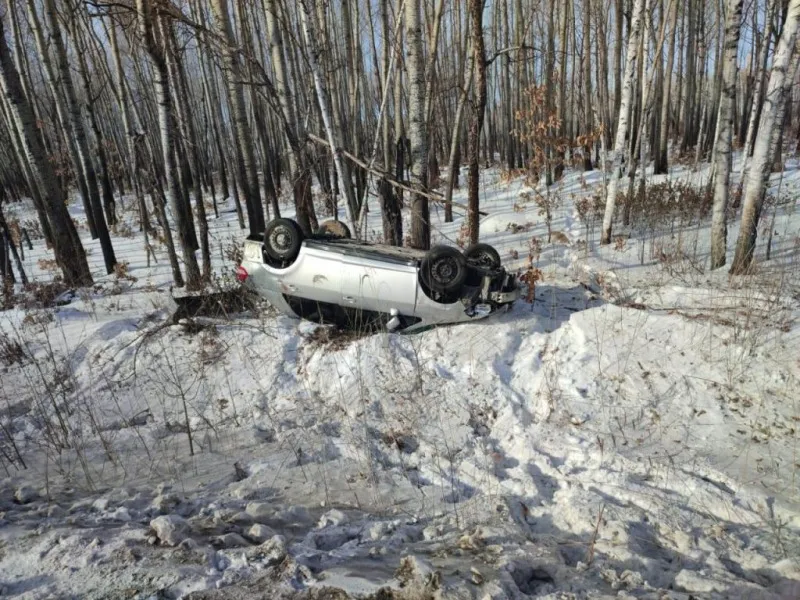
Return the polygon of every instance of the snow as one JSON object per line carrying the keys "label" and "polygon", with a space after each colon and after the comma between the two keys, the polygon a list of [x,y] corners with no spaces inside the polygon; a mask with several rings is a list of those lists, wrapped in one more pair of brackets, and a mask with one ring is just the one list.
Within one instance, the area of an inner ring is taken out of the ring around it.
{"label": "snow", "polygon": [[[112,238],[131,278],[104,277],[99,245],[82,234],[96,278],[95,289],[76,291],[67,304],[47,309],[18,307],[0,314],[0,330],[24,349],[22,361],[0,364],[0,440],[7,477],[0,484],[0,596],[12,598],[298,598],[381,597],[512,598],[799,598],[800,589],[800,497],[798,447],[800,360],[800,165],[792,163],[772,183],[787,200],[776,208],[771,261],[765,262],[765,233],[760,229],[756,273],[731,279],[724,270],[708,273],[709,219],[651,233],[617,226],[621,241],[604,248],[598,244],[599,220],[588,237],[575,203],[601,190],[602,175],[570,172],[551,191],[557,198],[550,244],[538,205],[520,195],[531,188],[492,169],[482,173],[481,240],[496,245],[509,269],[540,268],[534,301],[485,320],[411,335],[331,333],[266,310],[177,321],[165,249],[157,247],[158,263],[148,267],[130,206],[123,212],[134,235]],[[220,218],[210,222],[215,270],[223,287],[233,282],[230,249],[243,237],[230,206],[220,206]],[[44,244],[38,239],[24,261],[30,277],[49,281]],[[441,207],[431,207],[436,240],[457,240],[464,215],[445,225]],[[678,167],[669,178],[704,183],[709,170]],[[6,207],[7,219],[30,219],[30,205]],[[28,469],[13,464],[9,432]],[[380,215],[373,205],[367,230],[380,231]],[[729,221],[730,260],[738,229]],[[72,215],[82,220],[80,202],[72,202]]]}

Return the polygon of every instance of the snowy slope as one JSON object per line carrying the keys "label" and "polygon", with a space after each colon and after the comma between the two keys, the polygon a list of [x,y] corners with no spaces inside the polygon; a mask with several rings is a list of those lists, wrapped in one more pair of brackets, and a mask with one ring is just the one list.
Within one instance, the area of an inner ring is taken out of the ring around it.
{"label": "snowy slope", "polygon": [[[410,335],[336,333],[265,310],[172,324],[168,261],[162,249],[148,269],[139,235],[114,240],[136,281],[97,277],[98,286],[55,310],[17,309],[0,314],[0,327],[30,358],[1,367],[0,415],[28,469],[9,468],[0,490],[0,596],[16,598],[179,598],[336,597],[333,587],[359,598],[390,586],[397,597],[512,598],[539,597],[800,598],[800,464],[797,429],[800,422],[800,227],[797,164],[773,184],[789,199],[776,209],[772,255],[752,276],[730,280],[724,271],[707,273],[708,222],[694,223],[677,233],[618,229],[624,240],[600,249],[596,230],[588,236],[575,204],[599,190],[601,175],[570,173],[555,188],[554,243],[547,243],[543,217],[521,178],[508,180],[495,170],[483,173],[481,239],[497,246],[510,269],[540,268],[534,304],[522,303],[490,320]],[[226,251],[241,235],[232,212],[211,223],[216,271],[231,277]],[[432,209],[437,238],[456,241],[463,219],[443,224],[443,212]],[[47,254],[40,241],[25,264],[43,282],[49,275],[37,261]],[[99,246],[84,237],[96,275],[103,272]],[[664,260],[650,248],[674,248],[681,242],[679,258]],[[702,184],[707,172],[672,174]],[[368,230],[380,230],[380,215],[372,210]],[[189,417],[194,455],[184,426]],[[4,432],[3,451],[15,452]],[[69,442],[56,446],[65,427]],[[731,248],[738,230],[729,224]]]}

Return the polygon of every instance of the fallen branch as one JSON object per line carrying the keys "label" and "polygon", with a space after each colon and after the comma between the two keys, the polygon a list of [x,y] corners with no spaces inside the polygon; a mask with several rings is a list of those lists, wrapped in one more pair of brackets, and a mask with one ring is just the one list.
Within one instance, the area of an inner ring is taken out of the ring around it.
{"label": "fallen branch", "polygon": [[[432,201],[442,204],[449,204],[468,212],[468,207],[463,204],[446,200],[442,195],[431,192],[424,192],[396,180],[390,174],[375,167],[372,167],[357,157],[351,154],[345,150],[341,149],[342,155],[367,171],[376,175],[384,179],[392,186],[403,190],[413,194],[417,194],[427,198]],[[328,141],[313,134],[307,133],[308,138],[312,141],[328,148],[331,147]],[[488,216],[488,213],[479,210],[479,215]]]}
{"label": "fallen branch", "polygon": [[593,534],[590,542],[586,559],[586,564],[591,565],[593,561],[595,552],[595,545],[597,540],[602,519],[605,507],[605,503],[603,503],[599,512],[597,520]]}

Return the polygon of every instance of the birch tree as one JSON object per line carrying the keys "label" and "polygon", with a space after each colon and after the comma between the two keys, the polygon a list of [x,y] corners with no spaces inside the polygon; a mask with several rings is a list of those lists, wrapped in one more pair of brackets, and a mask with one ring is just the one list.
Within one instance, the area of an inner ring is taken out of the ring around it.
{"label": "birch tree", "polygon": [[664,89],[661,108],[659,134],[655,153],[654,168],[654,174],[666,174],[668,170],[668,157],[670,102],[672,95],[672,85],[679,10],[678,11],[679,2],[673,1],[670,8],[670,41],[667,56],[667,64],[664,79]]}
{"label": "birch tree", "polygon": [[32,177],[32,182],[40,191],[47,217],[51,227],[55,259],[61,270],[66,284],[72,286],[84,286],[91,285],[92,279],[85,253],[74,224],[68,212],[63,192],[46,154],[38,133],[36,122],[30,104],[23,91],[21,80],[5,38],[4,23],[0,17],[0,87],[9,104],[11,115],[18,130]]}
{"label": "birch tree", "polygon": [[[77,155],[77,162],[87,186],[89,197],[89,206],[95,226],[95,230],[99,239],[107,273],[113,273],[116,260],[101,202],[97,175],[89,149],[85,127],[73,80],[64,40],[54,0],[45,0],[44,5],[50,31],[50,38],[56,58],[58,76],[69,123],[66,134],[73,137]],[[37,42],[40,52],[46,53],[47,49],[38,19],[36,19]],[[35,16],[36,10],[33,0],[29,0],[29,13]],[[61,98],[56,98],[57,106],[61,105]],[[50,77],[55,79],[55,74],[51,72]]]}
{"label": "birch tree", "polygon": [[645,0],[634,0],[628,43],[624,78],[621,93],[621,98],[615,137],[615,144],[612,156],[612,172],[608,187],[601,239],[601,244],[610,244],[613,220],[619,179],[622,175],[628,130],[629,112],[633,101],[634,83],[642,32],[642,24]]}
{"label": "birch tree", "polygon": [[[148,54],[155,68],[156,90],[158,106],[158,119],[164,165],[166,169],[167,191],[175,220],[186,272],[186,284],[189,289],[198,289],[201,285],[201,276],[191,239],[190,228],[191,219],[181,201],[177,160],[175,156],[175,122],[168,70],[162,36],[156,26],[155,20],[161,17],[153,12],[153,8],[149,0],[136,0],[138,28]],[[182,287],[185,283],[179,273],[173,273],[176,286]]]}
{"label": "birch tree", "polygon": [[717,121],[717,131],[714,152],[715,184],[711,233],[711,269],[722,267],[726,261],[727,239],[727,212],[730,183],[731,157],[731,148],[734,118],[733,109],[737,71],[737,55],[740,32],[743,0],[728,0],[726,6],[727,10],[722,72],[722,84]]}
{"label": "birch tree", "polygon": [[298,222],[303,230],[310,234],[313,227],[313,207],[311,199],[311,176],[306,164],[306,158],[299,141],[305,136],[303,127],[297,116],[296,100],[293,92],[291,74],[286,57],[287,53],[284,48],[282,31],[279,20],[278,0],[265,0],[264,10],[275,82],[275,91],[278,103],[277,109],[282,114],[283,130],[290,148],[289,162],[293,193]]}
{"label": "birch tree", "polygon": [[[405,0],[405,24],[407,51],[406,61],[409,83],[409,135],[411,146],[411,182],[419,190],[424,192],[427,187],[428,143],[428,131],[425,112],[425,67],[422,42],[422,29],[420,13],[420,0]],[[430,217],[428,199],[420,194],[414,194],[411,206],[411,247],[426,250],[430,247]]]}
{"label": "birch tree", "polygon": [[782,32],[774,56],[757,135],[755,139],[752,159],[745,187],[740,229],[730,273],[736,276],[745,273],[752,263],[757,237],[757,230],[766,192],[772,161],[773,140],[777,135],[786,99],[786,79],[791,77],[795,69],[796,42],[800,23],[800,0],[789,0]]}
{"label": "birch tree", "polygon": [[[583,22],[583,73],[584,125],[584,132],[587,140],[591,140],[593,136],[592,107],[591,64],[590,26],[591,4],[591,0],[583,0],[583,12],[582,16]],[[583,171],[589,171],[594,170],[591,158],[591,146],[588,142],[584,144],[583,155]]]}
{"label": "birch tree", "polygon": [[332,116],[332,109],[330,95],[320,67],[320,61],[322,50],[317,42],[319,26],[316,22],[316,12],[313,5],[312,0],[301,0],[301,15],[306,42],[309,47],[309,60],[322,118],[331,150],[336,171],[346,195],[346,212],[349,226],[352,232],[357,232],[357,221],[358,209],[350,180],[350,169],[343,156],[342,133],[335,127]]}
{"label": "birch tree", "polygon": [[219,33],[225,41],[223,52],[225,62],[227,91],[232,114],[238,175],[244,191],[250,234],[262,233],[265,228],[264,210],[260,195],[253,141],[248,124],[242,78],[243,73],[240,62],[238,44],[233,28],[227,0],[212,0],[211,4]]}

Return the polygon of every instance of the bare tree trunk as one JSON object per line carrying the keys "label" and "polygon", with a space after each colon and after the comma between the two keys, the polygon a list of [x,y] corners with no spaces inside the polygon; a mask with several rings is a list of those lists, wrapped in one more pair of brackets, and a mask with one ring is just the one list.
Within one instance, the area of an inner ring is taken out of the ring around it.
{"label": "bare tree trunk", "polygon": [[[510,54],[503,58],[503,94],[506,100],[503,104],[504,108],[503,117],[503,137],[506,150],[506,165],[509,170],[515,169],[517,155],[516,144],[516,140],[512,132],[514,128],[513,111],[513,99],[511,83],[511,56]],[[506,47],[510,49],[511,45],[510,15],[511,9],[510,5],[512,0],[504,0],[503,7],[503,19],[504,41]]]}
{"label": "bare tree trunk", "polygon": [[667,65],[664,80],[664,90],[662,102],[660,118],[661,120],[658,143],[654,164],[654,174],[666,174],[668,170],[669,117],[675,49],[677,24],[678,22],[678,2],[671,2],[670,43],[667,58]]}
{"label": "bare tree trunk", "polygon": [[615,79],[614,106],[614,114],[619,116],[620,112],[621,100],[623,84],[622,79],[622,55],[623,41],[622,37],[623,33],[623,0],[616,0],[615,7],[615,38],[614,57]]}
{"label": "bare tree trunk", "polygon": [[[396,246],[403,246],[403,229],[401,208],[397,195],[390,185],[385,180],[381,180],[378,185],[378,192],[380,197],[382,216],[384,243]],[[382,78],[383,93],[387,98],[392,84],[392,71],[394,66],[395,77],[399,79],[399,65],[394,65],[391,57],[398,57],[393,52],[390,35],[389,20],[389,2],[381,2],[380,7],[381,29],[383,38],[382,51]],[[392,172],[392,136],[388,106],[383,111],[381,118],[384,172]],[[398,23],[396,29],[398,38],[401,34],[401,28]],[[396,120],[400,120],[400,115],[395,115]]]}
{"label": "bare tree trunk", "polygon": [[228,0],[213,0],[212,7],[218,31],[225,41],[223,52],[226,68],[226,82],[233,123],[239,175],[244,192],[249,225],[251,234],[259,234],[265,230],[264,210],[261,199],[255,157],[253,140],[247,121],[244,93],[242,82],[242,70],[239,58],[238,43],[233,29],[228,6]]}
{"label": "bare tree trunk", "polygon": [[476,97],[473,102],[471,120],[468,133],[468,163],[469,167],[468,184],[468,211],[467,218],[470,244],[477,243],[479,238],[479,141],[483,126],[487,100],[487,69],[483,31],[483,12],[485,0],[469,0],[469,10],[471,25],[473,64],[475,68],[475,91]]}
{"label": "bare tree trunk", "polygon": [[[178,168],[175,152],[175,120],[170,88],[168,68],[164,53],[164,41],[158,38],[158,30],[155,26],[151,4],[146,0],[137,0],[137,14],[139,31],[151,60],[155,66],[156,92],[158,104],[158,118],[164,164],[166,168],[167,191],[178,231],[178,236],[183,256],[183,260],[186,270],[186,284],[189,289],[199,289],[201,285],[201,276],[191,241],[190,227],[191,219],[181,201]],[[177,278],[174,285],[181,287],[183,282]]]}
{"label": "bare tree trunk", "polygon": [[780,39],[776,48],[767,91],[765,97],[753,153],[752,161],[745,190],[740,232],[730,273],[734,275],[744,274],[752,263],[757,236],[757,228],[764,201],[770,170],[773,146],[773,139],[778,133],[779,119],[786,101],[786,82],[789,66],[796,67],[792,62],[800,19],[800,0],[789,0],[787,13]]}
{"label": "bare tree trunk", "polygon": [[[514,105],[517,111],[522,110],[522,99],[523,89],[527,84],[527,71],[525,68],[525,62],[521,60],[516,60]],[[524,40],[524,22],[522,0],[515,0],[515,14],[516,18],[515,35],[515,46],[522,47]],[[518,145],[518,151],[516,164],[518,168],[523,168],[528,159],[528,145],[521,141]]]}
{"label": "bare tree trunk", "polygon": [[714,148],[715,185],[711,232],[711,270],[725,266],[727,245],[727,203],[729,191],[731,160],[731,148],[734,118],[733,109],[737,72],[736,57],[739,41],[743,0],[728,0],[727,7],[722,75],[722,85],[717,122],[717,133]]}
{"label": "bare tree trunk", "polygon": [[13,62],[9,48],[6,42],[3,21],[0,17],[0,87],[9,104],[11,113],[21,137],[21,141],[29,164],[33,181],[41,193],[48,219],[52,226],[54,252],[56,261],[62,271],[65,283],[71,286],[91,286],[92,280],[85,253],[72,220],[63,201],[64,198],[51,164],[46,155],[37,131],[37,126],[30,104],[24,94],[19,74]]}
{"label": "bare tree trunk", "polygon": [[[59,124],[65,133],[66,142],[72,164],[77,186],[82,199],[88,227],[93,240],[98,238],[98,234],[88,186],[76,142],[75,135],[71,133],[71,123],[65,103],[59,101],[60,95],[56,73],[56,69],[53,67],[43,29],[34,0],[27,0],[28,15],[33,34],[40,57],[40,71],[54,98],[54,106]],[[10,10],[12,17],[11,22],[14,29],[15,43],[20,48],[24,47],[16,22],[15,12]],[[17,67],[24,82],[24,74],[18,63]],[[30,102],[35,105],[35,97],[31,94]],[[43,141],[46,141],[43,133]]]}
{"label": "bare tree trunk", "polygon": [[[390,7],[388,2],[380,2],[381,35],[383,39],[382,46],[382,84],[384,89],[384,93],[388,93],[391,82],[389,70],[390,69],[392,45],[390,42],[389,11]],[[388,109],[383,112],[381,123],[382,133],[383,167],[386,172],[390,172],[392,164],[392,139],[390,121],[390,113]]]}
{"label": "bare tree trunk", "polygon": [[[58,67],[59,76],[69,114],[70,129],[66,135],[74,136],[76,148],[78,153],[78,161],[87,184],[92,214],[103,254],[106,270],[109,274],[114,272],[116,260],[108,229],[103,212],[96,171],[90,153],[85,128],[72,78],[71,69],[68,61],[66,49],[54,0],[45,0],[45,5],[47,17],[50,27],[50,39],[55,51]],[[29,9],[35,11],[34,6]]]}
{"label": "bare tree trunk", "polygon": [[681,149],[685,151],[694,144],[694,131],[695,79],[696,61],[695,54],[697,47],[696,42],[695,25],[696,17],[695,0],[690,0],[684,5],[687,12],[686,22],[685,51],[683,96],[682,134]]}
{"label": "bare tree trunk", "polygon": [[330,96],[320,66],[320,57],[323,50],[319,45],[317,39],[319,26],[316,22],[316,13],[313,9],[312,0],[301,0],[301,13],[305,37],[309,48],[309,59],[322,118],[331,150],[336,171],[346,195],[346,205],[348,222],[352,232],[357,232],[357,221],[358,209],[352,186],[350,182],[350,169],[342,153],[342,132],[335,129],[332,116],[332,109]]}
{"label": "bare tree trunk", "polygon": [[436,60],[438,55],[438,49],[442,18],[444,13],[445,0],[438,0],[433,19],[433,29],[428,46],[428,62],[426,68],[426,81],[424,101],[425,109],[426,121],[430,122],[431,116],[431,108],[433,104],[433,88],[435,77]]}
{"label": "bare tree trunk", "polygon": [[[452,222],[452,200],[453,190],[457,182],[460,165],[460,137],[464,111],[472,82],[474,74],[474,54],[470,57],[469,64],[469,70],[465,77],[462,76],[463,80],[457,107],[454,126],[452,131],[448,165],[448,179],[445,194],[445,222]],[[465,45],[465,49],[469,47]]]}
{"label": "bare tree trunk", "polygon": [[[420,0],[405,0],[405,25],[407,45],[407,66],[409,82],[409,134],[411,145],[411,182],[419,190],[424,192],[427,187],[427,176],[428,135],[425,112],[425,74],[420,13]],[[411,215],[411,247],[426,250],[430,247],[430,216],[427,198],[419,194],[415,194],[412,200]]]}
{"label": "bare tree trunk", "polygon": [[[182,62],[180,58],[173,30],[171,26],[167,30],[167,45],[166,52],[168,67],[172,67],[174,86],[175,113],[178,117],[178,122],[184,144],[185,151],[180,153],[183,170],[186,174],[185,179],[192,179],[193,193],[195,199],[196,215],[199,227],[200,247],[203,267],[202,274],[206,282],[211,281],[211,265],[209,239],[209,231],[201,185],[202,174],[198,152],[198,138],[188,103],[189,91]],[[186,205],[191,206],[188,200],[188,184],[183,184]]]}
{"label": "bare tree trunk", "polygon": [[753,149],[759,118],[763,104],[763,99],[767,81],[767,63],[769,55],[769,50],[773,36],[773,24],[779,0],[767,0],[765,29],[764,34],[764,39],[757,58],[758,72],[754,82],[755,90],[748,121],[741,167],[739,184],[734,206],[738,208],[741,191],[748,174],[748,169]]}
{"label": "bare tree trunk", "polygon": [[[89,49],[78,23],[77,11],[70,17],[69,28],[75,44],[82,43],[83,47],[75,50],[78,60],[78,68],[87,102],[86,107],[94,137],[93,153],[97,155],[100,168],[99,181],[102,192],[104,213],[107,225],[111,226],[114,232],[117,224],[116,207],[109,170],[109,166],[105,140],[98,118],[98,111],[96,107],[100,99],[98,98],[92,101],[93,96],[90,75],[85,54]],[[111,78],[109,73],[109,82]]]}
{"label": "bare tree trunk", "polygon": [[0,96],[0,112],[4,117],[18,163],[23,171],[22,175],[34,204],[45,239],[47,247],[52,248],[54,244],[52,228],[45,206],[45,201],[43,197],[43,191],[39,189],[34,178],[23,142],[23,133],[18,130],[17,122],[12,114],[10,103],[7,107],[6,98]]}
{"label": "bare tree trunk", "polygon": [[296,112],[297,103],[291,87],[290,72],[288,68],[281,29],[279,25],[279,14],[277,0],[265,0],[265,13],[272,64],[275,75],[275,84],[280,110],[283,115],[284,129],[290,148],[289,161],[290,176],[298,223],[306,233],[311,233],[314,223],[310,192],[311,186],[310,175],[302,149],[299,141],[305,134]]}
{"label": "bare tree trunk", "polygon": [[[393,97],[394,106],[395,156],[395,178],[399,181],[405,179],[406,163],[407,154],[406,150],[408,141],[406,137],[405,122],[403,114],[403,71],[400,67],[403,63],[403,40],[404,36],[403,27],[405,0],[396,0],[397,6],[395,11],[396,19],[396,26],[399,38],[396,50],[396,60],[398,67],[394,78]],[[398,189],[395,192],[398,203],[402,209],[404,205],[403,191]]]}
{"label": "bare tree trunk", "polygon": [[628,130],[628,117],[629,107],[633,100],[633,90],[641,37],[644,6],[644,0],[634,0],[630,31],[629,36],[623,88],[616,131],[616,136],[613,157],[613,170],[608,188],[601,240],[601,244],[610,244],[618,181],[622,174],[624,155]]}
{"label": "bare tree trunk", "polygon": [[[591,0],[583,0],[583,50],[584,54],[583,59],[584,108],[584,120],[585,118],[584,131],[588,140],[591,140],[594,134],[594,128],[592,116],[592,107],[591,64],[590,24],[591,6]],[[584,172],[593,170],[593,166],[591,156],[591,143],[588,141],[584,145],[583,155],[583,168]]]}

